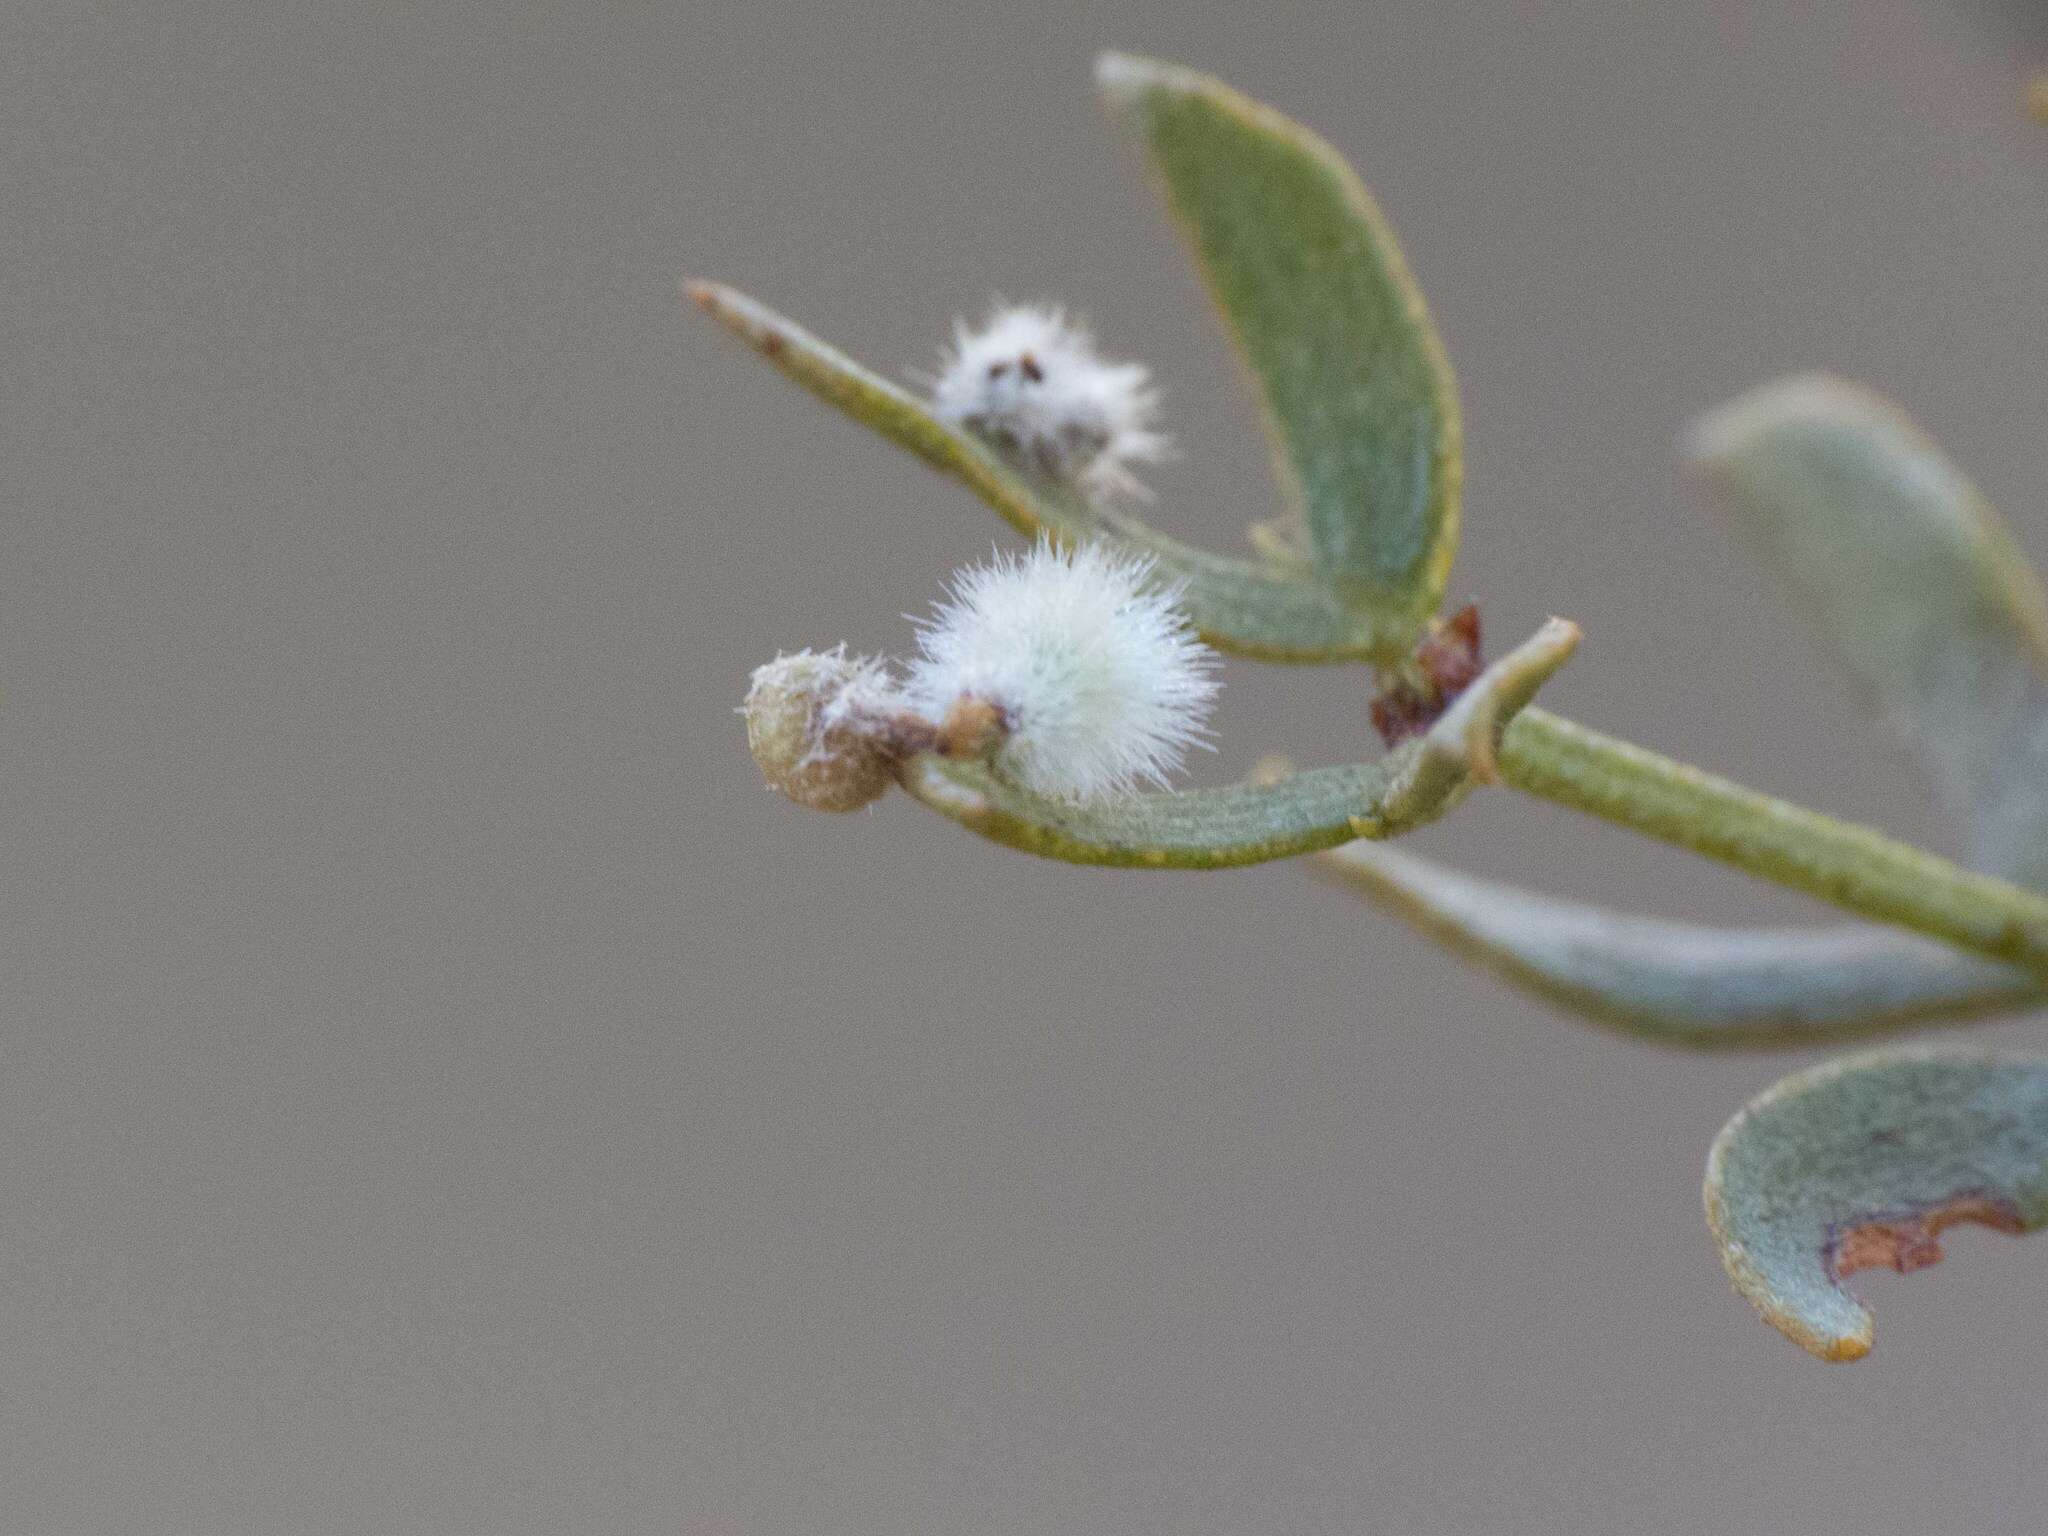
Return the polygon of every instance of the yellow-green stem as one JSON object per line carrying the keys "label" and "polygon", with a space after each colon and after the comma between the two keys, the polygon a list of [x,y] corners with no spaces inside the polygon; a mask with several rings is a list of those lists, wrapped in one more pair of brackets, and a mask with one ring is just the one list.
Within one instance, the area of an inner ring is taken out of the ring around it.
{"label": "yellow-green stem", "polygon": [[1710,857],[1873,919],[1918,931],[1977,953],[2013,963],[2048,979],[2048,899],[2024,888],[1978,874],[1870,829],[1846,823],[1768,796],[1531,707],[1519,714],[1505,732],[1498,758],[1502,780],[1523,791]]}

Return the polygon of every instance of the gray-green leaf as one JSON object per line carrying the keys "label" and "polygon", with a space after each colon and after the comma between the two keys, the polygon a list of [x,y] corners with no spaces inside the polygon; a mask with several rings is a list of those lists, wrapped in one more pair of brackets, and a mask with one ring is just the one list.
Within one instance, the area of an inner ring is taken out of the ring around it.
{"label": "gray-green leaf", "polygon": [[1359,843],[1327,851],[1317,863],[1454,951],[1555,1004],[1654,1041],[1701,1048],[1805,1044],[1937,1020],[1949,1021],[2038,1007],[2048,992],[2029,975],[1912,935],[1869,927],[1718,929],[1635,916],[1463,874],[1402,850]]}
{"label": "gray-green leaf", "polygon": [[1712,414],[1694,428],[1690,446],[1758,525],[1772,550],[1797,578],[1857,676],[1915,746],[1941,803],[1965,829],[1972,867],[2025,883],[2048,885],[2048,596],[2006,527],[1963,474],[1899,410],[1864,390],[1826,376],[1802,376],[1766,385]]}
{"label": "gray-green leaf", "polygon": [[1975,1221],[2013,1232],[2034,1230],[2048,1220],[2048,1060],[2007,1058],[1954,1047],[1881,1050],[1841,1060],[1786,1079],[1750,1103],[1720,1132],[1709,1158],[1704,1196],[1708,1218],[1735,1286],[1769,1322],[1821,1359],[1850,1361],[1869,1352],[1872,1316],[1842,1285],[1848,1274],[1869,1267],[1917,1268],[1941,1258],[1939,1232],[1958,1221]]}
{"label": "gray-green leaf", "polygon": [[[1809,593],[1854,670],[1915,745],[1944,802],[1967,827],[1976,867],[2040,884],[2048,864],[2048,684],[2048,618],[2036,578],[2001,523],[1964,478],[1898,411],[1855,387],[1824,377],[1800,377],[1766,386],[1708,417],[1693,433],[1694,450],[1736,494]],[[1855,929],[1722,931],[1649,920],[1543,897],[1439,868],[1405,854],[1357,846],[1330,856],[1350,880],[1445,943],[1554,1001],[1659,1039],[1691,1044],[1784,1043],[2039,1006],[2044,990],[2022,974],[1905,934]]]}
{"label": "gray-green leaf", "polygon": [[1457,544],[1462,467],[1459,411],[1450,368],[1423,301],[1386,222],[1359,179],[1328,144],[1278,113],[1201,74],[1150,60],[1111,54],[1097,65],[1103,94],[1143,142],[1204,279],[1256,382],[1286,508],[1305,534],[1317,568],[1352,601],[1418,631],[1438,607]]}

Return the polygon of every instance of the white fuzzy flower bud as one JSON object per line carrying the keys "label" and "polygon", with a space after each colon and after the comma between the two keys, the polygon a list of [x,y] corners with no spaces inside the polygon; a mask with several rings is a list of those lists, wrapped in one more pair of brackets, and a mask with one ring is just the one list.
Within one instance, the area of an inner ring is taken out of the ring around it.
{"label": "white fuzzy flower bud", "polygon": [[901,708],[901,700],[885,665],[872,659],[847,656],[843,645],[830,652],[785,655],[754,670],[742,712],[750,748],[768,783],[802,805],[826,811],[851,811],[870,803],[887,789],[897,754],[891,739],[891,719]]}
{"label": "white fuzzy flower bud", "polygon": [[1091,544],[1066,553],[1042,542],[1026,556],[1005,556],[955,575],[947,601],[920,627],[920,659],[912,663],[904,697],[928,720],[960,719],[964,706],[990,706],[1002,728],[996,763],[1025,787],[1046,795],[1078,801],[1129,791],[1141,780],[1164,785],[1181,766],[1188,748],[1204,744],[1205,722],[1218,689],[1217,658],[1196,636],[1178,606],[1180,588],[1151,582],[1153,561]]}
{"label": "white fuzzy flower bud", "polygon": [[980,437],[1010,463],[1032,475],[1074,485],[1092,499],[1145,495],[1130,466],[1163,458],[1170,448],[1166,437],[1154,429],[1158,401],[1142,364],[1104,362],[1085,327],[1069,323],[1058,309],[1043,307],[999,307],[979,330],[956,324],[955,342],[931,391],[933,414]]}

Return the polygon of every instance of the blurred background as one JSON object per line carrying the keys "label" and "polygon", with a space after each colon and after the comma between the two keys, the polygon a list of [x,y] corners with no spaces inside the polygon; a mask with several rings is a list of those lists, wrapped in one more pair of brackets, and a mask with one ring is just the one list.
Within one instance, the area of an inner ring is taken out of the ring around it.
{"label": "blurred background", "polygon": [[[1933,1273],[1859,1278],[1880,1319],[1874,1357],[1832,1369],[1805,1358],[1729,1291],[1698,1209],[1707,1143],[1740,1102],[1808,1057],[1680,1054],[1604,1033],[1524,1000],[1295,866],[1197,877],[1077,871],[998,850],[900,798],[834,820],[764,794],[732,713],[752,664],[805,643],[896,650],[948,571],[1007,536],[967,495],[792,389],[677,298],[685,274],[734,281],[898,378],[994,295],[1065,300],[1159,374],[1185,457],[1156,477],[1164,525],[1229,549],[1274,500],[1232,359],[1139,169],[1092,99],[1090,57],[1113,46],[1206,68],[1312,124],[1355,162],[1400,233],[1459,369],[1471,452],[1457,596],[1481,599],[1497,647],[1560,612],[1588,638],[1546,699],[1564,713],[1794,798],[1949,847],[1905,758],[1866,715],[1783,585],[1685,474],[1672,444],[1688,416],[1785,369],[1829,367],[1913,410],[2048,558],[2048,131],[2019,107],[2048,39],[2034,0],[1379,0],[1379,4],[709,5],[104,5],[55,0],[0,22],[0,392],[0,1528],[59,1533],[1445,1533],[2038,1531],[2048,1492],[2048,1252],[1970,1228]],[[1809,920],[1807,904],[1503,791],[1479,796],[1413,845],[1466,866],[1673,917]],[[1276,750],[1311,763],[1370,751],[1360,675],[1231,664],[1213,782]],[[2038,1019],[1973,1033],[2042,1045]]]}

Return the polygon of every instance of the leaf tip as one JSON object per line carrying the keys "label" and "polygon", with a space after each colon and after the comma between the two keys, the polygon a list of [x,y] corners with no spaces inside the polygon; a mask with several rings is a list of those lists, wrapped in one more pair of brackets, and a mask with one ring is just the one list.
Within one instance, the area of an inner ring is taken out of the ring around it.
{"label": "leaf tip", "polygon": [[735,310],[736,291],[721,283],[701,278],[685,278],[681,284],[681,291],[686,298],[708,314],[723,320]]}
{"label": "leaf tip", "polygon": [[1097,55],[1094,72],[1098,92],[1111,109],[1122,114],[1143,110],[1149,97],[1164,95],[1175,97],[1201,97],[1233,105],[1241,111],[1255,105],[1218,79],[1185,66],[1146,56],[1109,51]]}
{"label": "leaf tip", "polygon": [[1843,1363],[1861,1359],[1871,1351],[1874,1333],[1871,1313],[1835,1282],[1829,1282],[1828,1310],[1834,1313],[1831,1327],[1817,1319],[1810,1308],[1797,1305],[1781,1294],[1771,1275],[1739,1238],[1734,1217],[1727,1204],[1723,1173],[1732,1135],[1749,1115],[1746,1109],[1725,1127],[1709,1154],[1707,1179],[1703,1191],[1706,1217],[1734,1291],[1750,1303],[1759,1317],[1813,1357],[1829,1363]]}
{"label": "leaf tip", "polygon": [[1868,391],[1836,375],[1816,371],[1794,374],[1766,382],[1694,418],[1680,431],[1679,446],[1683,456],[1695,463],[1715,470],[1740,457],[1765,432],[1790,421],[1836,421],[1868,419],[1874,409],[1889,410]]}
{"label": "leaf tip", "polygon": [[1146,57],[1106,50],[1097,56],[1094,67],[1095,81],[1099,92],[1111,106],[1120,108],[1133,104],[1145,91],[1167,83],[1176,72],[1172,66]]}
{"label": "leaf tip", "polygon": [[1852,1363],[1868,1356],[1873,1348],[1874,1332],[1869,1316],[1865,1311],[1860,1327],[1850,1331],[1829,1335],[1821,1335],[1801,1328],[1792,1314],[1779,1312],[1767,1307],[1761,1310],[1761,1315],[1817,1359],[1830,1364]]}
{"label": "leaf tip", "polygon": [[718,282],[694,278],[684,280],[680,289],[686,298],[723,327],[743,339],[751,340],[762,327],[758,316],[749,312],[756,308],[737,290]]}
{"label": "leaf tip", "polygon": [[800,351],[815,350],[815,345],[782,316],[736,288],[710,280],[690,279],[682,284],[684,295],[727,331],[787,372],[789,360]]}

